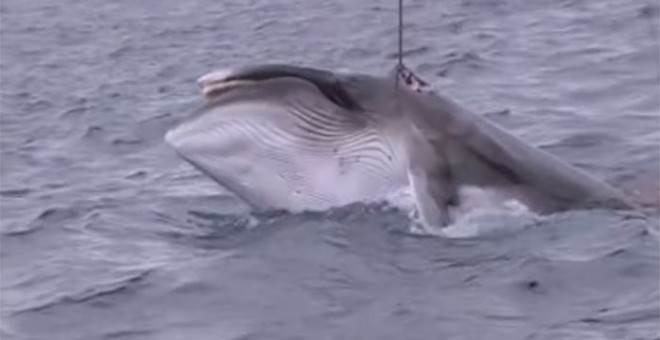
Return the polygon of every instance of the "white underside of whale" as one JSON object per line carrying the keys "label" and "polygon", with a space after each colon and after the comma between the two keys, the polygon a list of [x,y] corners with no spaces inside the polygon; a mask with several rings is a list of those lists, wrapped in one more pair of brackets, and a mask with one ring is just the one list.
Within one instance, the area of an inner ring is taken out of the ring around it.
{"label": "white underside of whale", "polygon": [[219,112],[209,112],[202,117],[188,121],[167,133],[166,139],[180,155],[257,209],[284,209],[295,212],[306,210],[322,210],[357,202],[372,202],[395,197],[406,190],[408,183],[406,170],[400,159],[400,154],[393,142],[367,126],[361,129],[338,132],[319,141],[307,138],[304,128],[290,112],[273,112],[285,108],[255,102],[224,105]]}

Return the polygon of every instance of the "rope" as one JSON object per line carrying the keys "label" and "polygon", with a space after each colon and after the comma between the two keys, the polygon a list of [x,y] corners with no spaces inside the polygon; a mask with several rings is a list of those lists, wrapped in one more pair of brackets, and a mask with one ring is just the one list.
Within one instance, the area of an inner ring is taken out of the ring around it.
{"label": "rope", "polygon": [[398,89],[400,75],[398,74],[404,69],[403,60],[403,0],[399,0],[398,3],[398,61],[396,73],[395,88]]}
{"label": "rope", "polygon": [[399,0],[399,6],[398,10],[399,13],[398,45],[398,66],[401,67],[403,66],[403,0]]}

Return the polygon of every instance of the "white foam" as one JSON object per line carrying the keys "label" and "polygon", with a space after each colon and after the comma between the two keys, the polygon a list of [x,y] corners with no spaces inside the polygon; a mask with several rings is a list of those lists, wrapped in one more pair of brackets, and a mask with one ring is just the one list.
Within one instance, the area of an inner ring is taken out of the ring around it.
{"label": "white foam", "polygon": [[450,216],[453,223],[443,229],[429,228],[425,227],[419,217],[416,208],[416,203],[410,187],[406,186],[388,196],[388,202],[407,212],[412,221],[410,228],[411,233],[430,234],[453,238],[460,238],[471,237],[504,231],[516,230],[527,225],[538,217],[524,204],[514,199],[508,197],[501,191],[468,186],[462,188],[459,192],[461,206],[450,209]]}

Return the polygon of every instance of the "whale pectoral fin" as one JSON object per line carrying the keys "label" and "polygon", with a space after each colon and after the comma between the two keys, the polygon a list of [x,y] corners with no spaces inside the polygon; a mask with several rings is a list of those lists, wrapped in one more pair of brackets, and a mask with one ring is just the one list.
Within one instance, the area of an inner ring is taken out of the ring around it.
{"label": "whale pectoral fin", "polygon": [[410,183],[417,205],[417,210],[424,226],[427,232],[435,234],[439,234],[441,229],[452,223],[451,217],[449,211],[449,207],[457,202],[457,189],[450,176],[448,165],[440,160],[431,164],[412,164],[408,173]]}
{"label": "whale pectoral fin", "polygon": [[433,189],[428,178],[425,173],[417,171],[411,171],[409,174],[409,178],[417,206],[417,211],[426,231],[433,233],[446,226],[450,223],[448,211],[440,202],[434,192],[439,191]]}

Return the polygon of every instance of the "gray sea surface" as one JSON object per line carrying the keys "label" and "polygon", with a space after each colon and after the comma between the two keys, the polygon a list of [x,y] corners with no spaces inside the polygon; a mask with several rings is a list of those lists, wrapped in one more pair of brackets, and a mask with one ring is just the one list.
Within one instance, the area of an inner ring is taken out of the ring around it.
{"label": "gray sea surface", "polygon": [[214,69],[266,62],[280,62],[382,75],[396,64],[396,1],[211,0],[1,0],[0,5],[0,176],[1,339],[243,339],[660,339],[658,196],[660,168],[660,68],[659,3],[654,0],[405,0],[405,62],[440,91],[531,143],[617,186],[646,207],[644,214],[594,210],[488,221],[496,226],[477,236],[460,238],[420,237],[406,233],[407,216],[384,205],[354,205],[325,212],[248,214],[241,203],[179,158],[163,143],[164,132],[202,103],[196,78]]}

